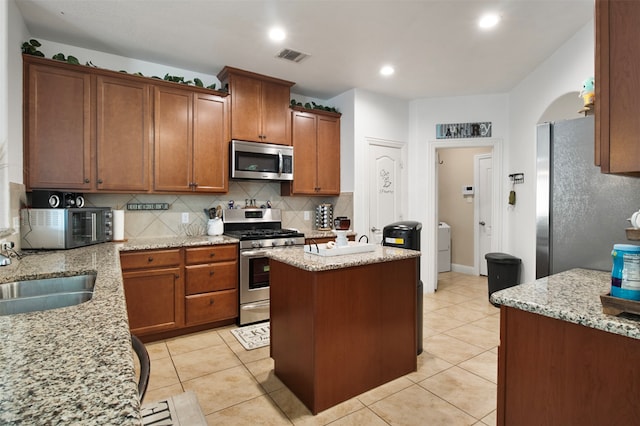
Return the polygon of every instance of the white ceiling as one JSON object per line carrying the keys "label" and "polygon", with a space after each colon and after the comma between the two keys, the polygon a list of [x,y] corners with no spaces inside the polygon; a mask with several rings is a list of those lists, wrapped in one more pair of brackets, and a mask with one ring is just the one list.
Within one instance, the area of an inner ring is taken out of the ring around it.
{"label": "white ceiling", "polygon": [[[507,92],[592,18],[594,7],[593,0],[444,0],[262,0],[15,0],[32,37],[177,67],[214,75],[227,65],[296,82],[292,92],[327,100],[351,88],[360,88],[405,99]],[[495,30],[485,33],[477,28],[476,21],[484,11],[498,11],[503,20]],[[312,55],[299,64],[275,58],[276,53],[286,47]],[[286,30],[288,36],[283,42],[275,43],[267,38],[268,28],[277,24]],[[383,64],[393,64],[397,72],[390,78],[381,77],[378,72]]]}

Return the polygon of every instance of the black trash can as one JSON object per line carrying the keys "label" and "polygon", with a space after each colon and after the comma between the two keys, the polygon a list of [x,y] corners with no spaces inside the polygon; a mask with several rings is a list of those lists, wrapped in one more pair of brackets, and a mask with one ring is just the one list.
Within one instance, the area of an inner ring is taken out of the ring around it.
{"label": "black trash can", "polygon": [[[422,226],[420,222],[412,221],[404,221],[390,224],[383,228],[383,245],[420,251],[420,234]],[[420,279],[420,262],[418,261],[417,300],[416,328],[417,350],[418,355],[423,352],[423,345],[422,341],[423,333],[423,283]]]}
{"label": "black trash can", "polygon": [[[488,253],[484,256],[487,261],[488,281],[488,295],[490,301],[491,293],[514,286],[519,284],[519,280],[521,259],[504,253]],[[495,307],[501,305],[491,302]]]}

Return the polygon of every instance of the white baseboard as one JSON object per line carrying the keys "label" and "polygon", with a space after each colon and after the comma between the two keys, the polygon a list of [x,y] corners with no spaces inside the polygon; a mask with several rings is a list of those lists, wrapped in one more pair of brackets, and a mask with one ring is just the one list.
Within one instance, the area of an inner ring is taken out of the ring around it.
{"label": "white baseboard", "polygon": [[452,271],[454,272],[461,273],[469,275],[475,275],[474,268],[473,266],[462,265],[458,264],[452,264]]}

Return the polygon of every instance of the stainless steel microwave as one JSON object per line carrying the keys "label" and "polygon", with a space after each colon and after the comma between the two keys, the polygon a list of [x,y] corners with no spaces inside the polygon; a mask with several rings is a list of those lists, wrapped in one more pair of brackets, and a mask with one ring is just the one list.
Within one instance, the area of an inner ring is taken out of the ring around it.
{"label": "stainless steel microwave", "polygon": [[105,242],[112,240],[112,208],[68,208],[64,209],[26,208],[21,210],[21,219],[20,228],[22,249],[70,249]]}
{"label": "stainless steel microwave", "polygon": [[265,180],[288,181],[293,180],[293,147],[291,146],[232,140],[230,151],[230,172],[231,178],[242,179]]}

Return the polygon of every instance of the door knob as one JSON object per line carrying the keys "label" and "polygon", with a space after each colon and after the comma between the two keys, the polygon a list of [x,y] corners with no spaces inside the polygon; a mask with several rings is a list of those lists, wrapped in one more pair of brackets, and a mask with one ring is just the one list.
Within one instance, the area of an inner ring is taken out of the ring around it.
{"label": "door knob", "polygon": [[374,232],[380,231],[380,229],[379,229],[374,226],[372,228],[371,226],[371,231]]}
{"label": "door knob", "polygon": [[484,226],[487,224],[483,221],[481,221],[480,220],[479,225]]}

